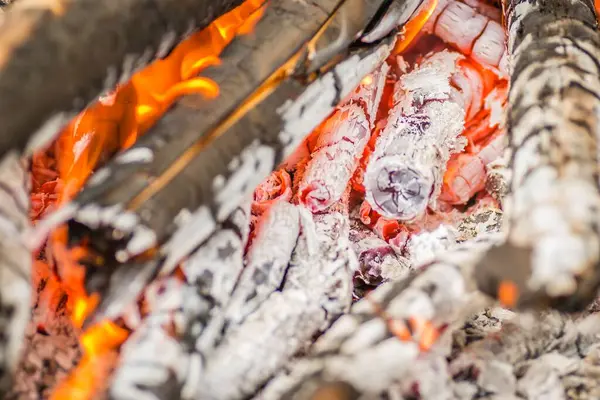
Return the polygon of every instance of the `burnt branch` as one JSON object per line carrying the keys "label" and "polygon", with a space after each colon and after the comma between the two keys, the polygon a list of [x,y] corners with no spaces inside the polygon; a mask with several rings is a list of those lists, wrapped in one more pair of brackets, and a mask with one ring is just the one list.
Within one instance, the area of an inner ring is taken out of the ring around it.
{"label": "burnt branch", "polygon": [[25,163],[13,152],[0,162],[0,215],[0,393],[7,389],[19,358],[26,326],[31,316],[31,299],[30,272],[32,260],[30,249],[26,247],[22,235],[30,224],[28,213],[29,207],[29,176]]}
{"label": "burnt branch", "polygon": [[509,229],[508,242],[488,254],[476,274],[481,290],[498,296],[500,286],[515,285],[521,295],[509,302],[525,307],[550,305],[563,310],[576,310],[586,306],[596,295],[600,280],[600,238],[598,232],[600,212],[600,193],[597,155],[600,97],[600,40],[593,2],[585,0],[508,1],[507,18],[509,33],[509,51],[513,64],[509,97],[508,125],[511,179],[505,203]]}

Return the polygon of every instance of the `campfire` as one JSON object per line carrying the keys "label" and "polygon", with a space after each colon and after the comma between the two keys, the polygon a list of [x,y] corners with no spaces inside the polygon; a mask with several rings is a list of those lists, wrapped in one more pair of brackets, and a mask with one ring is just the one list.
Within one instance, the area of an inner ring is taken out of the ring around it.
{"label": "campfire", "polygon": [[590,0],[505,0],[321,0],[317,2],[274,0],[106,0],[0,1],[0,117],[5,127],[0,139],[0,223],[2,238],[0,276],[0,392],[5,399],[360,399],[599,398],[600,333],[596,299],[600,280],[600,198],[597,149],[600,100],[600,36],[594,5]]}

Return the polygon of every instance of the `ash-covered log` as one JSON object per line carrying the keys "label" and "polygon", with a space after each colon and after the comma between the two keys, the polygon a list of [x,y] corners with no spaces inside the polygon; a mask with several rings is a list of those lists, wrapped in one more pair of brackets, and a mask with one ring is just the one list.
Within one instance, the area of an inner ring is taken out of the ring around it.
{"label": "ash-covered log", "polygon": [[594,300],[600,283],[600,238],[598,231],[600,212],[600,189],[598,177],[598,136],[600,97],[600,36],[593,2],[588,0],[566,0],[530,1],[512,0],[507,3],[506,12],[509,41],[509,53],[513,63],[510,86],[508,124],[511,179],[505,204],[509,233],[507,243],[489,252],[476,272],[480,288],[488,294],[501,296],[502,288],[508,288],[517,295],[508,298],[509,305],[545,307],[549,305],[564,310],[579,310]]}
{"label": "ash-covered log", "polygon": [[0,395],[4,396],[5,392],[10,386],[12,376],[19,358],[26,326],[31,316],[31,290],[30,275],[32,256],[23,239],[22,235],[30,225],[28,212],[30,204],[29,195],[30,182],[26,162],[12,152],[0,162],[0,341]]}
{"label": "ash-covered log", "polygon": [[[371,48],[358,50],[310,84],[291,78],[276,86],[265,86],[259,94],[266,97],[251,109],[247,109],[254,101],[242,105],[242,115],[233,114],[209,131],[199,130],[215,118],[214,114],[198,120],[202,110],[212,110],[219,115],[222,110],[214,105],[231,102],[225,94],[212,102],[185,97],[156,127],[133,148],[115,159],[111,165],[98,171],[87,187],[67,212],[79,207],[69,225],[73,241],[88,237],[92,238],[91,247],[104,257],[104,264],[124,262],[148,249],[161,244],[162,269],[169,270],[212,233],[215,225],[221,223],[230,213],[299,143],[364,77],[382,63],[391,49],[392,40],[385,40]],[[232,50],[223,55],[224,66],[231,64],[232,76],[216,74],[226,87],[245,79],[236,68],[234,60],[246,55],[243,62],[256,65],[258,76],[269,77],[260,69],[261,62],[254,57],[264,58],[252,43],[260,37],[260,23],[254,36],[243,38],[228,49],[243,50],[240,54]],[[105,275],[112,269],[97,265],[89,273]],[[88,288],[91,292],[104,290],[100,287]],[[272,26],[268,24],[267,34],[272,35]]]}
{"label": "ash-covered log", "polygon": [[113,89],[116,84],[126,82],[135,71],[152,61],[166,56],[177,43],[196,29],[203,28],[216,18],[240,4],[241,0],[108,0],[104,1],[84,0],[39,2],[24,0],[15,2],[5,13],[0,14],[0,119],[4,123],[0,140],[0,158],[11,149],[34,150],[49,142],[65,123],[97,97],[101,92]]}
{"label": "ash-covered log", "polygon": [[344,388],[355,394],[354,398],[360,394],[366,398],[374,398],[381,395],[400,380],[417,358],[432,347],[440,334],[451,324],[465,316],[477,302],[470,274],[481,253],[500,239],[495,235],[485,235],[473,242],[467,242],[419,269],[414,275],[400,281],[385,283],[352,307],[350,313],[341,317],[316,341],[308,355],[293,360],[281,371],[258,393],[257,398],[264,399],[292,398],[297,399],[311,398],[332,388]]}

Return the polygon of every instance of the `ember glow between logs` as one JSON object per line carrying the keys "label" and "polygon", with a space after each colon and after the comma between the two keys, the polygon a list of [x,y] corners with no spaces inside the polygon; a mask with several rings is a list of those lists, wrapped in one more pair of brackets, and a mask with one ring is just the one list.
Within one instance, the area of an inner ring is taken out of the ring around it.
{"label": "ember glow between logs", "polygon": [[[324,208],[341,203],[347,209],[350,203],[360,204],[360,221],[395,249],[403,249],[411,235],[448,221],[456,210],[453,205],[461,206],[483,191],[482,180],[473,185],[462,168],[468,166],[473,174],[472,159],[495,138],[501,136],[501,132],[490,133],[490,111],[482,104],[494,87],[505,88],[505,82],[479,64],[466,60],[460,62],[460,72],[467,77],[461,82],[454,82],[465,99],[465,114],[469,116],[463,136],[468,143],[468,154],[449,154],[448,171],[437,189],[451,201],[442,202],[444,207],[427,211],[423,220],[410,224],[384,216],[365,199],[363,176],[371,155],[376,153],[379,137],[385,131],[388,115],[402,101],[395,98],[395,84],[407,70],[404,59],[396,58],[400,54],[415,65],[427,62],[429,56],[417,53],[422,50],[417,43],[415,54],[404,54],[423,32],[438,4],[438,0],[429,0],[400,34],[393,56],[388,61],[392,71],[381,68],[379,79],[376,72],[365,77],[357,91],[345,100],[342,111],[333,113],[307,140],[307,148],[311,154],[296,165],[276,171],[255,192],[252,210],[255,221],[278,201],[307,202],[307,195],[294,197],[295,188],[304,184],[311,190],[317,186],[326,188],[332,182],[301,182],[312,179],[306,172],[312,162],[317,166],[319,151],[333,161],[338,151],[358,154],[345,158],[352,164],[344,173],[352,182],[352,192],[337,189],[335,198],[327,198]],[[129,147],[155,123],[180,95],[199,92],[208,99],[219,95],[219,88],[214,81],[197,76],[205,67],[219,64],[219,54],[235,36],[250,33],[263,12],[264,0],[248,0],[235,10],[213,22],[209,27],[185,40],[164,60],[156,62],[134,75],[131,81],[100,97],[99,101],[78,115],[65,129],[50,149],[34,156],[33,171],[34,186],[32,219],[36,221],[48,211],[72,199],[95,170],[118,152]],[[102,321],[81,334],[80,341],[85,353],[79,365],[53,395],[53,400],[89,399],[102,388],[118,355],[119,348],[131,333],[120,322]],[[98,303],[98,294],[86,294],[83,289],[84,271],[76,262],[89,255],[84,246],[67,249],[67,232],[64,226],[53,232],[44,253],[37,256],[54,263],[60,285],[55,289],[66,292],[74,326],[81,328],[86,318]],[[408,340],[418,332],[420,350],[429,350],[440,332],[428,321],[411,317],[407,326],[397,321],[388,322],[401,340]],[[364,129],[354,142],[333,132],[353,117],[357,119]],[[455,201],[447,192],[457,190],[453,184],[458,180],[464,181],[461,190],[468,186],[467,194]],[[424,38],[436,52],[448,51],[451,46],[443,45],[436,39]],[[348,150],[349,142],[356,146],[360,141],[363,146]],[[307,207],[314,212],[323,211],[317,207]],[[477,161],[478,168],[489,160]],[[484,167],[474,172],[485,175]],[[498,96],[502,102],[505,91]]]}
{"label": "ember glow between logs", "polygon": [[[32,168],[33,189],[32,193],[33,207],[31,214],[34,223],[47,212],[68,201],[76,195],[96,168],[119,151],[129,147],[154,124],[179,96],[190,93],[200,93],[208,98],[213,98],[219,95],[219,88],[212,80],[197,76],[205,67],[219,64],[219,53],[237,36],[251,33],[255,24],[261,17],[265,4],[265,0],[248,0],[237,8],[217,19],[205,29],[192,35],[178,45],[166,59],[157,61],[135,74],[129,82],[99,98],[98,102],[86,109],[67,126],[50,149],[34,155]],[[85,354],[79,366],[53,395],[53,400],[82,399],[91,399],[102,384],[101,376],[107,376],[106,368],[114,363],[117,349],[129,335],[127,330],[110,321],[102,321],[83,332],[80,339]],[[98,302],[97,294],[87,295],[83,289],[83,270],[75,261],[86,255],[84,248],[66,250],[66,227],[61,227],[54,232],[49,240],[45,255],[53,254],[58,264],[60,286],[44,289],[66,292],[74,326],[81,328],[86,318]]]}

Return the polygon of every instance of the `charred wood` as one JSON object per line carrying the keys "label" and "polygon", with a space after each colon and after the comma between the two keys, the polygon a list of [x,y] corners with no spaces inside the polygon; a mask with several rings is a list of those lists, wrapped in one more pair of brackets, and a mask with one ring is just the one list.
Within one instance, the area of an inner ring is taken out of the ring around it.
{"label": "charred wood", "polygon": [[151,284],[144,294],[144,301],[149,311],[147,315],[130,319],[134,321],[141,319],[140,323],[130,324],[134,332],[124,345],[119,364],[108,391],[111,399],[171,399],[186,398],[188,392],[195,390],[197,378],[194,374],[203,372],[202,354],[198,352],[198,342],[204,335],[208,324],[216,319],[221,320],[225,307],[230,300],[232,291],[243,267],[243,252],[248,234],[249,205],[236,210],[229,219],[195,250],[181,266],[183,281],[176,276],[161,277]]}
{"label": "charred wood", "polygon": [[230,327],[215,348],[205,351],[206,367],[205,372],[194,379],[199,381],[195,398],[218,399],[241,399],[255,393],[258,388],[288,362],[294,354],[308,346],[315,334],[326,328],[349,307],[351,299],[351,278],[356,266],[356,261],[349,247],[347,218],[340,210],[314,216],[305,209],[300,209],[302,230],[280,290],[274,290],[241,324]]}
{"label": "charred wood", "polygon": [[33,150],[49,142],[66,122],[102,92],[113,88],[117,83],[127,81],[135,71],[154,60],[165,57],[178,42],[196,29],[203,28],[216,18],[240,4],[242,0],[155,0],[150,2],[138,0],[113,0],[101,1],[87,0],[40,2],[25,0],[11,5],[10,9],[1,15],[0,30],[0,118],[3,122],[3,133],[0,137],[0,157],[5,155],[10,149]]}
{"label": "charred wood", "polygon": [[598,327],[598,315],[582,316],[574,318],[556,312],[539,315],[516,315],[505,311],[494,315],[480,314],[455,333],[454,352],[448,365],[448,371],[453,382],[452,386],[456,398],[494,398],[500,395],[507,398],[552,399],[579,398],[578,394],[594,397],[598,392],[597,384],[591,384],[595,361],[598,353],[597,341],[600,334]]}
{"label": "charred wood", "polygon": [[510,159],[508,167],[512,172],[508,193],[504,202],[509,234],[505,244],[490,251],[476,273],[480,288],[487,293],[501,296],[501,288],[513,287],[520,293],[507,301],[523,307],[551,306],[564,310],[576,310],[586,306],[596,295],[600,280],[600,239],[598,232],[600,203],[597,146],[598,110],[600,106],[600,70],[597,65],[600,54],[600,38],[592,1],[583,0],[515,1],[508,2],[506,12],[509,34],[509,51],[513,65],[510,88],[508,124]]}
{"label": "charred wood", "polygon": [[440,52],[428,57],[412,71],[399,79],[394,88],[394,106],[390,111],[386,125],[378,138],[365,172],[364,182],[367,201],[375,211],[385,217],[409,222],[423,216],[430,202],[434,204],[440,192],[445,167],[451,154],[462,150],[465,144],[464,139],[459,136],[464,127],[465,107],[470,99],[461,99],[462,95],[452,84],[451,77],[456,72],[458,61],[461,57],[458,53]]}
{"label": "charred wood", "polygon": [[26,162],[21,159],[13,151],[0,162],[0,229],[0,393],[4,393],[9,385],[21,352],[23,338],[27,323],[30,319],[31,301],[30,273],[32,258],[30,251],[25,245],[22,235],[30,223],[28,214],[29,206],[29,177],[26,166]]}
{"label": "charred wood", "polygon": [[316,342],[307,355],[293,360],[267,384],[256,397],[262,399],[291,398],[311,398],[325,389],[337,387],[372,398],[380,395],[400,380],[415,360],[432,345],[431,338],[465,315],[467,303],[472,302],[474,283],[469,279],[479,255],[500,238],[487,235],[473,242],[467,242],[420,269],[409,278],[384,284],[354,305],[349,314],[341,316]]}
{"label": "charred wood", "polygon": [[[73,239],[89,236],[93,238],[91,245],[117,268],[121,262],[158,244],[164,243],[160,248],[161,268],[170,269],[208,237],[242,200],[251,194],[253,188],[273,170],[277,164],[299,144],[301,140],[325,118],[339,101],[358,85],[361,79],[381,64],[390,51],[390,41],[384,41],[374,48],[360,50],[307,86],[302,82],[292,79],[286,80],[271,91],[266,98],[214,139],[208,148],[202,139],[191,148],[195,154],[187,166],[159,189],[156,185],[161,179],[155,175],[139,173],[152,171],[154,163],[174,155],[163,150],[190,138],[184,134],[176,139],[163,140],[150,134],[147,138],[160,148],[160,155],[149,157],[151,144],[144,141],[116,159],[114,164],[98,171],[79,199],[65,209],[65,214],[75,210],[75,218],[69,223]],[[165,132],[183,132],[177,128],[183,124],[192,130],[192,115],[178,120],[173,113],[163,119]],[[92,265],[88,270],[89,275],[102,274],[103,265]],[[156,180],[133,200],[136,190],[147,186],[152,175]],[[183,165],[177,161],[176,169]]]}

